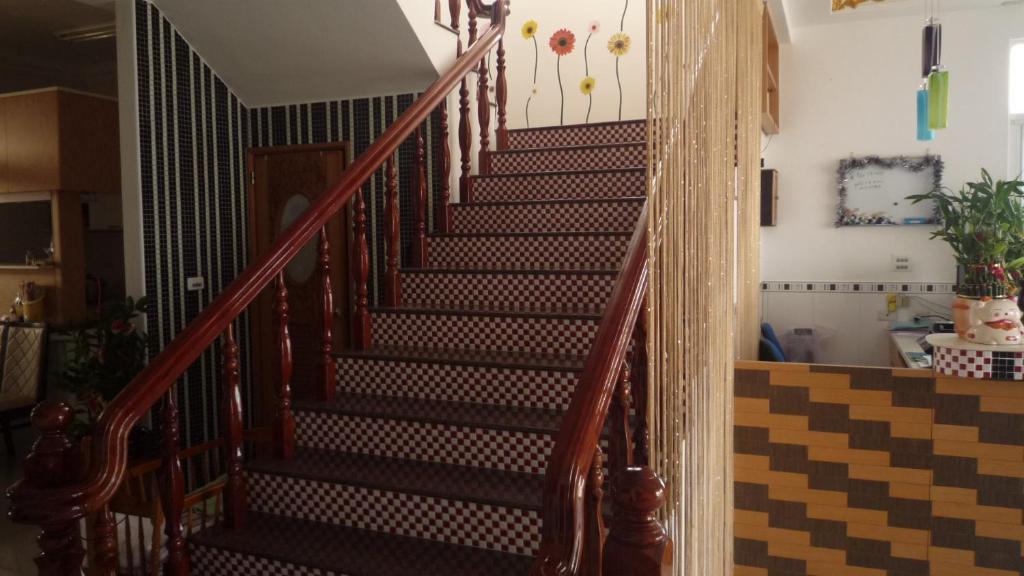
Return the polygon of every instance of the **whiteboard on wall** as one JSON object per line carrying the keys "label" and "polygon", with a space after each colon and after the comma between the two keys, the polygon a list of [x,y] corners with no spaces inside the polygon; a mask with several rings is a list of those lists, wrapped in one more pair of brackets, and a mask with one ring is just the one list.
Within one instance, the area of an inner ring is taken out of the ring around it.
{"label": "whiteboard on wall", "polygon": [[838,173],[839,204],[836,216],[835,226],[876,226],[936,224],[939,220],[934,202],[926,201],[915,204],[906,198],[911,195],[924,194],[941,187],[943,164],[940,157],[930,155],[922,157],[887,157],[871,156],[845,159],[840,162]]}

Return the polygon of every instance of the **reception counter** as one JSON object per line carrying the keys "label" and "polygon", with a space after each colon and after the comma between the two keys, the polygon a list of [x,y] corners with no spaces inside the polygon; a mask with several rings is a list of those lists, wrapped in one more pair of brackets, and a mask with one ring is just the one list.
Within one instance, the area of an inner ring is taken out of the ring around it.
{"label": "reception counter", "polygon": [[934,376],[927,370],[864,368],[750,362],[738,362],[735,383],[735,575],[939,575],[1018,576],[1024,573],[1024,383]]}

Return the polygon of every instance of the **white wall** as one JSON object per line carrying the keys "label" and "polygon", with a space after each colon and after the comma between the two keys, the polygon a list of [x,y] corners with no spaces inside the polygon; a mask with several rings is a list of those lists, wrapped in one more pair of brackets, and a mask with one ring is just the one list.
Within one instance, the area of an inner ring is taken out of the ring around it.
{"label": "white wall", "polygon": [[[851,155],[904,155],[941,154],[946,164],[944,184],[958,190],[966,181],[978,179],[982,166],[999,176],[1008,171],[1008,52],[1011,38],[1024,36],[1024,5],[952,12],[943,15],[944,38],[943,63],[951,75],[950,127],[925,144],[915,140],[915,95],[920,81],[921,17],[904,17],[800,28],[793,32],[794,42],[781,47],[781,133],[773,137],[764,154],[767,167],[780,170],[778,227],[762,229],[762,277],[764,281],[954,282],[955,272],[951,251],[942,242],[929,240],[930,227],[833,228],[837,200],[836,169],[839,161]],[[861,312],[843,319],[841,328],[860,339],[883,338],[887,324],[878,321],[872,311],[884,308],[884,296],[877,296],[877,304],[866,307],[849,299],[847,309]],[[771,296],[765,298],[764,318],[782,329],[794,323],[793,303],[775,307]],[[855,356],[838,346],[827,362],[886,363],[876,350]],[[892,254],[911,255],[913,271],[900,273],[891,269]],[[801,322],[841,322],[824,313]]]}
{"label": "white wall", "polygon": [[596,80],[590,122],[614,121],[618,119],[619,93],[616,78],[616,58],[606,49],[609,38],[619,31],[625,9],[624,31],[632,40],[629,53],[620,59],[619,70],[623,92],[622,119],[644,118],[646,114],[646,37],[645,2],[638,0],[515,0],[512,4],[505,45],[507,54],[509,87],[508,120],[510,129],[526,127],[525,105],[533,89],[534,43],[521,37],[521,27],[528,19],[537,21],[537,94],[530,103],[530,126],[558,125],[559,121],[560,97],[556,65],[558,59],[547,43],[555,31],[564,27],[576,35],[576,49],[561,60],[561,74],[565,97],[565,124],[585,123],[589,99],[581,93],[579,85],[585,74],[584,50],[592,21],[600,22],[600,31],[591,37],[588,53],[590,76]]}

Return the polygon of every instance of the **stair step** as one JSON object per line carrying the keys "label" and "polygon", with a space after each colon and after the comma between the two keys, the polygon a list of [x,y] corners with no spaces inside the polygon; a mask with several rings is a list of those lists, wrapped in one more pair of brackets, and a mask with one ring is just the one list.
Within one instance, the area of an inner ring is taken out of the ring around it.
{"label": "stair step", "polygon": [[468,353],[460,351],[440,351],[417,349],[378,349],[361,352],[348,352],[337,355],[336,364],[339,391],[343,394],[370,394],[380,396],[503,405],[552,410],[566,410],[583,364],[582,357],[554,357],[508,353]]}
{"label": "stair step", "polygon": [[513,269],[528,270],[558,269],[565,270],[620,270],[630,238],[630,233],[620,232],[602,233],[588,232],[584,233],[512,233],[506,234],[440,235],[431,237],[429,262],[432,268],[482,269],[499,270]]}
{"label": "stair step", "polygon": [[462,310],[415,308],[371,308],[373,342],[386,347],[419,347],[439,349],[479,350],[492,352],[507,351],[526,353],[548,353],[554,350],[561,354],[582,356],[588,353],[601,318],[598,314],[551,312],[521,312],[505,310]]}
{"label": "stair step", "polygon": [[312,449],[301,449],[292,461],[268,460],[255,462],[248,466],[250,507],[259,512],[437,541],[525,555],[536,553],[539,546],[543,476]]}
{"label": "stair step", "polygon": [[529,474],[543,474],[561,421],[561,414],[555,411],[525,408],[367,395],[343,394],[333,403],[294,401],[298,446],[337,451]]}
{"label": "stair step", "polygon": [[613,122],[544,127],[509,130],[509,148],[530,148],[594,144],[608,144],[624,142],[643,141],[647,137],[645,120]]}
{"label": "stair step", "polygon": [[464,306],[469,308],[496,307],[522,311],[559,309],[565,311],[598,313],[602,312],[609,298],[618,275],[616,271],[544,270],[402,269],[401,274],[402,298],[404,305],[426,307]]}
{"label": "stair step", "polygon": [[219,526],[201,532],[192,538],[192,574],[196,576],[232,576],[240,574],[270,576],[479,576],[483,566],[487,574],[495,576],[524,576],[529,573],[532,557],[523,556],[351,528],[272,515],[250,512],[245,528],[231,529]]}
{"label": "stair step", "polygon": [[565,171],[537,172],[514,174],[494,174],[473,177],[473,201],[478,202],[507,201],[522,201],[552,199],[562,199],[611,198],[644,196],[646,188],[646,168],[641,168],[580,171]]}
{"label": "stair step", "polygon": [[490,167],[492,174],[546,171],[643,167],[646,163],[647,145],[644,141],[609,145],[604,144],[546,148],[512,149],[494,151],[490,157]]}
{"label": "stair step", "polygon": [[628,197],[613,199],[550,200],[541,201],[453,204],[453,232],[460,233],[545,232],[621,231],[630,232],[634,229],[645,197]]}

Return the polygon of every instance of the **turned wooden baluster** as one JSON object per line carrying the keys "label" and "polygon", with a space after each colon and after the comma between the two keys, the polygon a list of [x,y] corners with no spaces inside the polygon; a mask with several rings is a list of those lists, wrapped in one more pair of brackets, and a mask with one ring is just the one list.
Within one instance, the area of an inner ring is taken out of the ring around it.
{"label": "turned wooden baluster", "polygon": [[671,576],[673,563],[673,543],[658,520],[655,512],[665,504],[665,484],[648,466],[627,468],[612,478],[614,511],[604,549],[604,576]]}
{"label": "turned wooden baluster", "polygon": [[480,147],[478,157],[478,169],[481,174],[489,174],[490,121],[491,111],[489,93],[489,85],[487,56],[480,61],[478,76],[478,89],[477,93],[478,117],[480,136]]}
{"label": "turned wooden baluster", "polygon": [[94,530],[93,536],[95,541],[92,561],[95,565],[95,569],[89,574],[107,576],[116,576],[118,567],[117,525],[108,505],[104,505],[95,515]]}
{"label": "turned wooden baluster", "polygon": [[412,265],[417,268],[422,268],[426,267],[428,260],[427,216],[428,208],[428,183],[427,178],[425,144],[423,137],[423,129],[421,125],[415,132],[417,176],[416,181],[415,225],[413,245]]}
{"label": "turned wooden baluster", "polygon": [[320,344],[316,389],[317,399],[326,402],[333,402],[336,395],[336,374],[333,353],[334,303],[333,287],[331,280],[330,247],[326,226],[321,228],[319,235],[318,250],[318,262],[320,285],[321,321]]}
{"label": "turned wooden baluster", "polygon": [[441,0],[435,0],[434,20],[439,23],[442,22],[442,7]]}
{"label": "turned wooden baluster", "polygon": [[634,412],[635,422],[633,439],[634,443],[634,463],[638,465],[649,465],[650,439],[648,421],[647,344],[645,325],[645,315],[641,313],[634,328],[632,364],[632,388],[635,408]]}
{"label": "turned wooden baluster", "polygon": [[474,2],[468,2],[468,42],[467,47],[472,47],[476,41],[478,36],[478,27],[477,18],[478,14],[476,11]]}
{"label": "turned wooden baluster", "polygon": [[241,393],[240,388],[239,349],[234,336],[233,325],[228,324],[222,349],[222,364],[224,387],[224,394],[222,402],[222,417],[227,479],[224,490],[224,521],[228,528],[241,528],[245,525],[247,502],[247,486],[243,468],[243,426]]}
{"label": "turned wooden baluster", "polygon": [[611,421],[610,458],[610,472],[613,477],[633,463],[633,455],[631,435],[631,429],[629,424],[632,401],[630,361],[627,359],[623,364],[613,400],[609,417]]}
{"label": "turned wooden baluster", "polygon": [[461,9],[462,0],[449,0],[449,9],[451,20],[451,27],[457,31],[460,29]]}
{"label": "turned wooden baluster", "polygon": [[438,232],[446,234],[451,231],[452,209],[450,201],[451,153],[449,143],[449,129],[448,125],[449,119],[447,102],[445,99],[440,106],[441,143],[440,154],[441,205],[435,212],[435,216]]}
{"label": "turned wooden baluster", "polygon": [[164,576],[185,576],[190,572],[187,545],[183,532],[182,517],[184,506],[184,479],[179,458],[179,435],[178,412],[175,397],[175,390],[173,386],[165,396],[162,418],[163,432],[162,461],[158,475],[161,505],[165,520],[165,537],[167,556],[164,568]]}
{"label": "turned wooden baluster", "polygon": [[499,40],[497,51],[497,68],[496,89],[497,117],[496,148],[500,150],[508,149],[507,107],[508,95],[506,52],[504,46],[504,37]]}
{"label": "turned wooden baluster", "polygon": [[602,569],[605,534],[605,526],[603,514],[604,480],[605,480],[603,467],[604,456],[599,444],[596,448],[588,479],[585,509],[584,559],[584,566],[581,573],[585,576],[600,576],[604,573]]}
{"label": "turned wooden baluster", "polygon": [[369,252],[367,238],[367,224],[366,209],[362,190],[358,190],[355,195],[355,200],[353,208],[353,234],[354,238],[353,247],[353,273],[355,277],[355,304],[353,316],[352,345],[355,350],[366,350],[372,345],[371,321],[369,311],[369,294],[368,290],[369,272]]}
{"label": "turned wooden baluster", "polygon": [[[34,409],[31,415],[32,424],[41,434],[24,460],[24,483],[34,489],[51,489],[73,485],[79,478],[82,471],[81,451],[78,445],[71,442],[66,432],[73,419],[73,410],[63,402],[43,402]],[[44,576],[60,576],[79,573],[85,553],[82,547],[78,521],[73,519],[45,522],[40,524],[42,531],[36,540],[41,553],[35,559],[39,575]],[[16,522],[30,523],[39,511],[35,509],[22,509],[13,501],[8,516]]]}
{"label": "turned wooden baluster", "polygon": [[295,422],[291,407],[291,393],[290,386],[293,369],[292,348],[288,324],[290,315],[288,300],[288,292],[285,282],[283,270],[277,276],[274,309],[278,324],[276,333],[279,353],[280,371],[280,380],[278,384],[277,406],[273,424],[273,441],[275,458],[289,460],[294,457],[295,447]]}
{"label": "turned wooden baluster", "polygon": [[[472,128],[470,118],[470,103],[467,77],[463,77],[460,84],[459,97],[459,130],[460,164],[461,169],[459,182],[460,192],[460,202],[465,203],[472,200],[471,178],[471,156]],[[457,54],[460,58],[463,53],[463,46],[461,36],[458,41]],[[469,14],[473,14],[471,6]]]}
{"label": "turned wooden baluster", "polygon": [[385,275],[385,305],[391,307],[399,307],[401,300],[401,289],[399,273],[401,262],[400,227],[399,196],[396,167],[393,154],[387,158],[385,166],[386,189],[385,204],[386,247],[387,251]]}

